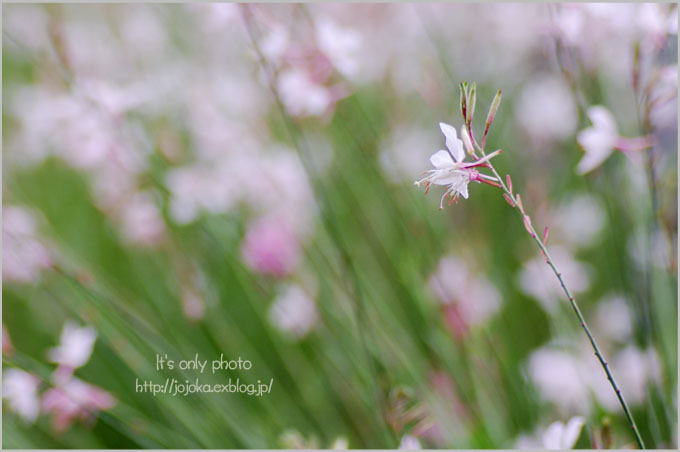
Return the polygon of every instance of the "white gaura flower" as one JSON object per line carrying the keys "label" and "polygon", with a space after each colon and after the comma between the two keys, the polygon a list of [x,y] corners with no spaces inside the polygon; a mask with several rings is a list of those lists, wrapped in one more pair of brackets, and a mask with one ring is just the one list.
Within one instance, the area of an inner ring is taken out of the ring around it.
{"label": "white gaura flower", "polygon": [[10,409],[18,414],[25,421],[31,423],[37,418],[40,410],[40,402],[37,391],[41,380],[37,376],[21,370],[13,368],[3,371],[2,393],[2,397],[8,401]]}
{"label": "white gaura flower", "polygon": [[517,440],[514,448],[523,450],[542,449],[554,450],[565,449],[572,449],[579,437],[584,424],[584,419],[580,416],[575,416],[568,421],[566,425],[562,422],[558,421],[553,423],[542,432],[538,431],[530,435],[521,435]]}
{"label": "white gaura flower", "polygon": [[613,151],[619,136],[616,123],[612,114],[604,106],[594,106],[589,108],[587,113],[593,125],[593,126],[580,131],[577,137],[578,142],[585,152],[585,154],[578,164],[577,169],[577,173],[584,174],[594,169],[603,163]]}
{"label": "white gaura flower", "polygon": [[575,416],[568,421],[566,425],[563,422],[557,421],[550,425],[543,434],[543,444],[545,448],[550,450],[567,449],[572,449],[579,437],[585,422],[583,418],[579,416]]}
{"label": "white gaura flower", "polygon": [[619,150],[625,153],[640,151],[649,147],[654,143],[650,136],[632,137],[623,137],[619,135],[615,119],[609,110],[602,106],[597,105],[589,108],[587,112],[593,126],[582,130],[577,136],[577,141],[586,153],[578,164],[576,170],[578,174],[584,174],[594,169],[603,163],[611,154],[615,150]]}
{"label": "white gaura flower", "polygon": [[403,436],[398,449],[405,450],[421,450],[422,447],[419,441],[415,436],[408,435]]}
{"label": "white gaura flower", "polygon": [[97,334],[94,328],[88,327],[79,328],[74,322],[67,322],[62,331],[60,339],[60,345],[49,350],[49,360],[71,369],[74,369],[82,366],[89,360]]}
{"label": "white gaura flower", "polygon": [[297,339],[300,339],[309,333],[318,324],[320,319],[318,309],[314,300],[303,288],[298,285],[293,283],[285,287],[281,294],[275,300],[269,311],[269,319],[274,326],[285,333],[289,333]]}
{"label": "white gaura flower", "polygon": [[[483,182],[495,186],[499,186],[496,178],[482,174],[475,168],[486,166],[489,160],[499,154],[499,150],[471,162],[464,162],[466,153],[463,148],[463,141],[457,138],[456,130],[453,126],[440,122],[440,128],[446,139],[447,150],[441,150],[432,155],[429,160],[435,168],[427,171],[425,177],[415,182],[417,186],[425,185],[428,193],[431,184],[448,186],[440,201],[440,209],[442,209],[445,196],[450,196],[450,203],[455,202],[461,196],[466,199],[468,198],[468,185],[470,181]],[[461,134],[465,137],[466,131],[461,127]]]}

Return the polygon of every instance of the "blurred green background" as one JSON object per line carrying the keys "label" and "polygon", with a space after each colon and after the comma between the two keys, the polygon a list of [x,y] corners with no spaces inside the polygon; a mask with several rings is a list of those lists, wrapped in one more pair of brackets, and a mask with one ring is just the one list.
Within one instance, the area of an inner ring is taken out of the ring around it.
{"label": "blurred green background", "polygon": [[[500,174],[510,173],[537,230],[550,226],[549,245],[612,366],[648,447],[677,448],[677,21],[673,5],[348,4],[302,5],[51,5],[3,6],[3,374],[17,368],[39,377],[33,400],[28,389],[3,387],[3,448],[259,448],[304,447],[397,448],[407,436],[427,448],[538,448],[547,425],[579,415],[586,421],[575,447],[630,446],[635,441],[573,314],[554,284],[535,246],[498,188],[471,183],[470,198],[439,211],[440,186],[427,195],[412,185],[444,142],[437,123],[460,125],[458,81],[477,81],[477,112],[473,125],[480,135],[493,93],[502,88],[503,99],[486,147],[505,151],[493,161]],[[62,430],[53,421],[67,407],[45,408],[45,392],[60,385],[47,350],[57,345],[67,320],[97,330],[92,354],[73,375],[111,394],[116,405],[72,420]],[[156,371],[156,352],[174,359],[240,357],[253,362],[253,370],[200,375],[201,383],[274,379],[272,393],[259,398],[236,394],[195,394],[185,397],[135,392],[135,380],[196,379],[196,371]],[[613,153],[601,166],[582,176],[574,171],[583,154],[576,136],[590,125],[587,109],[601,104],[614,114],[621,137],[654,136],[652,150]],[[15,408],[41,403],[38,415]]]}

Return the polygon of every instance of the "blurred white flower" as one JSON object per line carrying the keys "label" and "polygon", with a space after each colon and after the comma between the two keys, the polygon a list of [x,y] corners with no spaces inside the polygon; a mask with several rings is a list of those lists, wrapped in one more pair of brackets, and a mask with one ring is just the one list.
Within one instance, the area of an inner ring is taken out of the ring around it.
{"label": "blurred white flower", "polygon": [[334,450],[347,450],[348,448],[348,441],[346,437],[341,436],[336,439],[333,443],[330,448]]}
{"label": "blurred white flower", "polygon": [[644,45],[649,48],[653,48],[662,45],[664,39],[669,34],[677,34],[677,9],[668,8],[673,4],[641,3],[638,8],[635,25],[637,26]]}
{"label": "blurred white flower", "polygon": [[447,320],[456,333],[463,335],[468,328],[481,325],[498,311],[502,301],[500,293],[492,283],[482,276],[476,276],[470,273],[464,261],[454,256],[445,256],[440,260],[436,271],[429,279],[429,287],[442,304],[455,307],[455,312],[447,311]]}
{"label": "blurred white flower", "polygon": [[237,170],[241,171],[246,168],[236,161],[226,159],[221,164],[211,165],[201,163],[190,166],[180,167],[166,172],[166,184],[172,195],[170,203],[170,213],[174,221],[180,224],[188,224],[197,219],[202,210],[211,213],[223,213],[231,209],[237,202],[243,191],[243,187],[239,187],[238,181],[234,176]]}
{"label": "blurred white flower", "polygon": [[[27,48],[31,51],[36,52],[48,50],[50,45],[50,40],[48,34],[48,16],[43,6],[27,4],[21,5],[15,4],[3,11],[3,31],[9,39],[5,39],[7,50],[15,50],[19,54],[23,56],[28,56],[27,52],[23,51],[23,48]],[[18,43],[18,47],[13,46]]]}
{"label": "blurred white flower", "polygon": [[519,124],[523,130],[528,136],[532,144],[532,148],[542,153],[548,152],[546,148],[555,142],[566,139],[576,130],[578,113],[573,95],[562,78],[551,76],[542,76],[527,83],[520,94],[515,109]]}
{"label": "blurred white flower", "polygon": [[648,231],[641,228],[635,230],[628,238],[626,247],[628,255],[639,269],[646,269],[651,265],[661,268],[668,268],[670,264],[670,260],[672,253],[672,244],[664,230],[660,228],[650,235]]}
{"label": "blurred white flower", "polygon": [[10,409],[18,413],[25,422],[34,422],[40,411],[40,402],[37,391],[39,385],[41,380],[37,376],[18,369],[11,368],[3,371],[2,394],[3,399],[7,399],[9,404]]}
{"label": "blurred white flower", "polygon": [[312,80],[311,76],[304,69],[291,68],[283,71],[279,74],[276,81],[277,85],[277,91],[288,113],[293,116],[303,117],[304,116],[320,116],[329,111],[334,101],[334,96],[329,88]]}
{"label": "blurred white flower", "polygon": [[163,23],[162,13],[151,5],[135,4],[122,9],[123,15],[119,22],[120,30],[120,36],[125,46],[126,51],[141,59],[152,59],[164,56],[164,52],[167,47],[169,34]]}
{"label": "blurred white flower", "polygon": [[277,66],[283,59],[290,42],[290,36],[288,31],[283,25],[276,24],[263,38],[260,43],[260,48],[267,61]]}
{"label": "blurred white flower", "polygon": [[158,245],[165,235],[165,223],[151,193],[145,192],[138,192],[133,194],[131,198],[126,200],[122,206],[120,214],[121,218],[123,236],[132,243],[152,247]]}
{"label": "blurred white flower", "polygon": [[597,303],[597,309],[595,314],[594,333],[596,337],[611,341],[624,341],[628,339],[633,331],[633,318],[628,303],[623,297],[616,295],[608,295]]}
{"label": "blurred white flower", "polygon": [[355,76],[359,68],[359,62],[357,58],[357,53],[362,43],[361,35],[355,30],[343,28],[327,19],[318,19],[316,22],[316,36],[319,48],[331,62],[338,71],[347,77],[351,77]]}
{"label": "blurred white flower", "polygon": [[37,281],[41,271],[51,265],[52,261],[47,247],[43,245],[37,235],[37,226],[35,217],[29,209],[20,206],[4,205],[3,209],[2,222],[2,267],[3,281],[23,283],[31,283]]}
{"label": "blurred white flower", "polygon": [[274,302],[269,311],[269,318],[273,325],[282,331],[291,334],[296,338],[302,338],[312,330],[317,324],[319,320],[319,315],[315,301],[306,293],[306,291],[296,284],[288,284]]}
{"label": "blurred white flower", "polygon": [[98,411],[110,409],[116,404],[115,398],[107,392],[95,386],[86,383],[75,377],[71,377],[64,383],[50,389],[43,394],[42,409],[45,413],[52,413],[52,426],[55,431],[62,432],[69,428],[74,421],[78,420],[92,422],[95,418]]}
{"label": "blurred white flower", "polygon": [[576,443],[580,435],[585,422],[584,418],[580,416],[575,416],[568,421],[566,425],[560,421],[556,421],[546,428],[544,432],[535,434],[531,436],[525,435],[520,436],[516,441],[515,448],[524,450],[531,449],[546,449],[551,450],[572,449]]}
{"label": "blurred white flower", "polygon": [[412,180],[413,169],[421,167],[426,160],[431,154],[430,149],[437,147],[437,137],[427,129],[417,128],[410,128],[400,125],[396,125],[391,128],[391,134],[381,145],[381,150],[379,158],[379,162],[382,170],[389,180],[395,183],[399,183],[408,180]]}
{"label": "blurred white flower", "polygon": [[239,5],[232,3],[193,3],[188,6],[195,10],[199,17],[205,31],[211,33],[217,32],[240,21]]}
{"label": "blurred white flower", "polygon": [[[609,364],[620,388],[626,398],[626,402],[631,405],[640,405],[647,399],[647,386],[651,383],[660,383],[661,365],[657,352],[652,348],[642,350],[633,345],[629,346],[615,353]],[[620,404],[609,383],[606,379],[601,379],[594,383],[595,387],[593,391],[597,397],[598,401],[608,410],[613,412],[620,408]]]}
{"label": "blurred white flower", "polygon": [[[604,374],[600,368],[599,373],[593,373],[583,378],[584,365],[580,357],[566,351],[556,350],[548,347],[544,347],[532,353],[528,362],[528,372],[531,379],[536,386],[543,398],[555,404],[561,413],[565,415],[588,412],[591,404],[591,399],[588,381],[598,379],[601,373],[604,380]],[[585,359],[592,360],[592,353]]]}
{"label": "blurred white flower", "polygon": [[[547,311],[552,311],[558,307],[558,299],[567,300],[558,280],[541,254],[535,258],[525,263],[518,276],[518,282],[522,291],[539,301]],[[560,270],[563,278],[574,295],[586,291],[590,286],[589,267],[585,264],[575,260],[567,249],[561,246],[553,246],[550,250],[551,257],[555,264]]]}
{"label": "blurred white flower", "polygon": [[[620,403],[598,360],[593,356],[592,349],[588,341],[583,339],[576,350],[559,349],[550,344],[535,351],[530,355],[527,365],[528,375],[544,399],[553,403],[562,415],[571,415],[579,413],[589,413],[595,400],[608,411],[613,412],[620,410]],[[660,381],[661,369],[659,357],[654,349],[641,350],[634,346],[630,345],[614,353],[608,363],[627,402],[631,405],[639,405],[646,400],[647,384]]]}
{"label": "blurred white flower", "polygon": [[658,74],[658,78],[652,87],[650,119],[656,128],[668,128],[674,130],[677,125],[677,118],[678,110],[677,105],[678,83],[678,68],[677,64],[672,64],[660,68]]}
{"label": "blurred white flower", "polygon": [[79,327],[73,322],[67,321],[64,326],[61,334],[59,346],[49,349],[48,354],[50,361],[57,363],[70,369],[74,369],[83,366],[90,358],[97,335],[96,330],[92,327]]}
{"label": "blurred white flower", "polygon": [[415,436],[409,435],[404,435],[401,440],[398,449],[403,450],[421,450],[422,447],[419,441]]}
{"label": "blurred white flower", "polygon": [[331,89],[313,80],[306,70],[295,68],[283,70],[279,75],[276,80],[277,91],[281,97],[281,101],[290,115],[295,116],[320,116],[330,110],[336,99]]}
{"label": "blurred white flower", "polygon": [[589,108],[587,113],[593,125],[579,132],[576,140],[586,153],[579,162],[577,168],[577,174],[584,174],[594,169],[603,163],[613,151],[619,137],[616,122],[612,114],[604,106],[594,106]]}
{"label": "blurred white flower", "polygon": [[96,79],[80,78],[74,82],[74,91],[80,96],[96,104],[109,113],[116,116],[121,115],[131,110],[145,101],[149,95],[148,88],[145,84],[139,83],[124,87],[108,82],[102,79]]}
{"label": "blurred white flower", "polygon": [[585,421],[582,417],[577,416],[570,419],[566,425],[560,421],[556,421],[547,428],[543,436],[543,442],[546,449],[554,450],[565,449],[572,449],[579,437]]}
{"label": "blurred white flower", "polygon": [[556,234],[551,234],[551,237],[558,237],[575,246],[582,247],[589,245],[594,240],[604,227],[605,223],[605,218],[604,207],[597,197],[587,194],[578,194],[570,196],[566,201],[562,202],[551,216],[551,230],[557,230]]}

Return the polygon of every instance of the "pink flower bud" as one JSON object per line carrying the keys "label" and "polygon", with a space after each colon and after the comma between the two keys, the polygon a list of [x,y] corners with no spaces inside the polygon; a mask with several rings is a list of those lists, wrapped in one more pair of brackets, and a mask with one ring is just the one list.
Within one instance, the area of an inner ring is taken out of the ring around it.
{"label": "pink flower bud", "polygon": [[515,204],[510,196],[508,196],[505,192],[503,195],[505,199],[511,207],[515,208]]}
{"label": "pink flower bud", "polygon": [[529,234],[533,237],[535,237],[535,235],[533,231],[532,230],[531,223],[531,219],[527,215],[523,215],[523,221],[525,228]]}

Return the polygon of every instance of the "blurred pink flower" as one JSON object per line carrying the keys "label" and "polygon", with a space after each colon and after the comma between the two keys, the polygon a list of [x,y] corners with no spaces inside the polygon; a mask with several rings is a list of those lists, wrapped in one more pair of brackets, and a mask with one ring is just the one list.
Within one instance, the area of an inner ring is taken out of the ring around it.
{"label": "blurred pink flower", "polygon": [[59,346],[49,349],[48,354],[50,361],[57,363],[67,369],[73,370],[84,365],[90,358],[97,335],[96,330],[92,327],[79,327],[73,322],[67,321],[64,326],[61,334]]}
{"label": "blurred pink flower", "polygon": [[205,311],[205,303],[202,297],[194,290],[190,288],[183,288],[182,293],[182,305],[183,311],[186,317],[191,320],[199,320],[203,318]]}
{"label": "blurred pink flower", "polygon": [[260,273],[282,278],[290,274],[298,265],[300,261],[300,245],[297,237],[286,223],[275,217],[262,217],[250,223],[241,247],[241,254],[246,264],[252,269]]}
{"label": "blurred pink flower", "polygon": [[4,324],[2,326],[2,354],[5,355],[11,355],[13,351],[13,346],[8,332]]}
{"label": "blurred pink flower", "polygon": [[286,286],[274,302],[269,311],[269,318],[273,325],[283,332],[288,333],[298,339],[302,338],[306,335],[316,326],[319,321],[319,314],[315,301],[308,295],[306,291],[296,284],[291,284]]}
{"label": "blurred pink flower", "polygon": [[84,422],[94,422],[98,411],[110,409],[116,404],[115,398],[107,392],[95,386],[86,383],[74,377],[72,377],[65,382],[45,392],[42,401],[42,410],[46,413],[52,413],[52,426],[55,431],[62,432],[66,430],[77,420]]}
{"label": "blurred pink flower", "polygon": [[17,206],[5,205],[3,209],[2,228],[2,243],[3,247],[2,258],[2,265],[3,281],[7,281],[23,283],[31,283],[36,282],[42,270],[51,266],[52,262],[49,250],[40,240],[37,235],[37,227],[35,215],[27,208]]}
{"label": "blurred pink flower", "polygon": [[41,380],[37,376],[15,368],[11,368],[3,371],[2,394],[2,398],[9,400],[9,407],[18,414],[27,422],[34,422],[38,415],[40,410],[40,403],[37,390]]}

